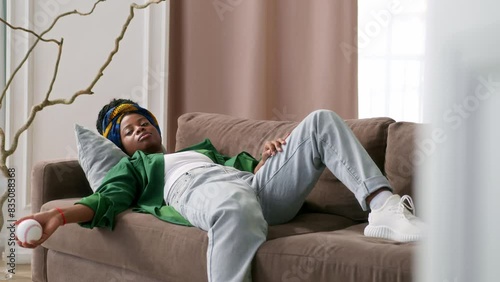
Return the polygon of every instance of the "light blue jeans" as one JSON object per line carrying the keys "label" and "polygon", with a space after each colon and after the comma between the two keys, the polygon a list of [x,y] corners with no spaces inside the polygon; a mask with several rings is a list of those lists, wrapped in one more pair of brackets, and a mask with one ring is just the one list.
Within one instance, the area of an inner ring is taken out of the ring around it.
{"label": "light blue jeans", "polygon": [[286,140],[287,144],[282,147],[283,151],[268,159],[264,166],[255,174],[239,171],[233,168],[216,165],[209,165],[191,170],[178,179],[174,184],[166,202],[170,204],[194,225],[208,232],[209,243],[207,253],[207,272],[209,282],[251,281],[251,263],[258,248],[266,239],[268,225],[280,224],[291,220],[297,213],[326,166],[341,181],[353,192],[363,209],[367,210],[366,197],[380,188],[385,187],[391,189],[387,180],[348,127],[341,118],[332,111],[319,110],[310,114],[294,129]]}

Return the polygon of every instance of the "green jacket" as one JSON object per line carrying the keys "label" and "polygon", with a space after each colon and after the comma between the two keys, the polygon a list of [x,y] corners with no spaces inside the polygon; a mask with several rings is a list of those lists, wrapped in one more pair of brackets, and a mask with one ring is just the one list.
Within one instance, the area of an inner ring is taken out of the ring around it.
{"label": "green jacket", "polygon": [[[101,227],[114,228],[116,215],[133,206],[133,211],[151,214],[162,220],[181,225],[192,226],[189,222],[185,219],[172,207],[165,204],[163,192],[164,188],[164,158],[162,153],[152,154],[146,154],[141,151],[136,151],[132,157],[124,158],[108,172],[102,183],[95,193],[80,200],[77,204],[82,204],[91,208],[95,213],[92,221],[79,224],[86,228]],[[245,151],[233,157],[224,156],[217,151],[208,138],[200,143],[179,151],[196,151],[207,156],[215,163],[233,167],[245,171],[253,172],[259,162]]]}

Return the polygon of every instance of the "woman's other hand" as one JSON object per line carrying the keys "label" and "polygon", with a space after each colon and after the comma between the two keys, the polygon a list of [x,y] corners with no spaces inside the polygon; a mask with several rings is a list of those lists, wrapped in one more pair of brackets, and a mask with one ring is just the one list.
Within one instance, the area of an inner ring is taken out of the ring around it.
{"label": "woman's other hand", "polygon": [[254,174],[255,173],[264,165],[268,158],[273,156],[277,154],[278,152],[282,152],[283,150],[282,146],[287,144],[285,139],[289,136],[289,132],[285,137],[281,138],[277,138],[276,140],[266,141],[264,144],[263,153],[262,151],[261,159],[259,163],[254,170]]}

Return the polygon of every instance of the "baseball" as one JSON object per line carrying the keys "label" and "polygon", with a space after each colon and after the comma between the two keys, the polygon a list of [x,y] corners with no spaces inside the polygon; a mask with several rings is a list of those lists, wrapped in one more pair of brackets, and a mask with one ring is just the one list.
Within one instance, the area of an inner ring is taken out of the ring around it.
{"label": "baseball", "polygon": [[38,241],[41,237],[43,232],[42,227],[39,222],[33,219],[27,219],[18,224],[16,231],[17,238],[22,242],[24,243],[28,242],[29,243],[33,241]]}

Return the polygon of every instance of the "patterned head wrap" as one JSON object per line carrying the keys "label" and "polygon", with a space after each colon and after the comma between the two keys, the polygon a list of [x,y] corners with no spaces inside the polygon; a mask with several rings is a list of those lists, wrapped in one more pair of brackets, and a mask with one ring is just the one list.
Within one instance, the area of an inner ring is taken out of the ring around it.
{"label": "patterned head wrap", "polygon": [[107,138],[115,144],[120,148],[123,149],[121,141],[120,132],[120,124],[123,117],[126,113],[136,113],[141,115],[145,117],[158,131],[161,137],[161,131],[158,125],[156,117],[150,112],[146,109],[141,107],[137,104],[133,103],[129,103],[125,104],[121,104],[108,110],[105,115],[102,122],[102,127],[104,130],[102,135]]}

